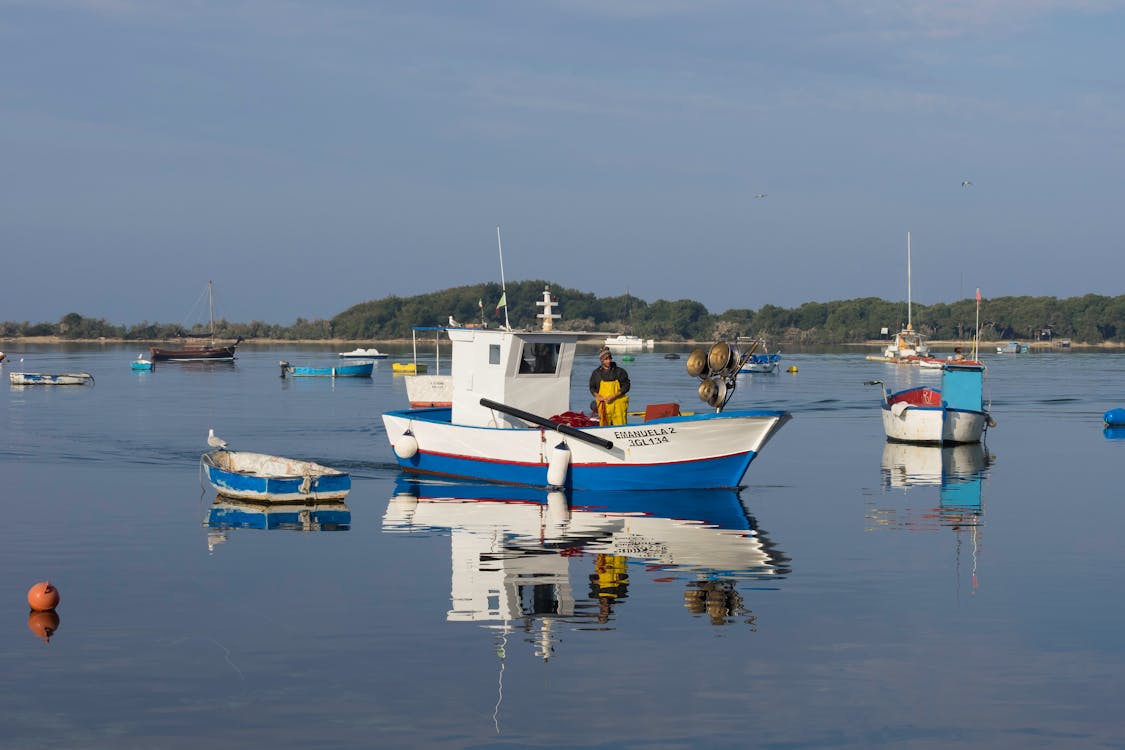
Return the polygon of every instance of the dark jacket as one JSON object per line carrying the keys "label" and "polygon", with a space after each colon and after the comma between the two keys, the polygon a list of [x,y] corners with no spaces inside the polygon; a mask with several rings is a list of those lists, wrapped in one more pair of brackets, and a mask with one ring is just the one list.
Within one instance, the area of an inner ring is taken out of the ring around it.
{"label": "dark jacket", "polygon": [[629,377],[625,369],[619,366],[614,362],[608,370],[599,365],[590,376],[589,385],[590,394],[596,396],[599,392],[602,381],[619,381],[620,394],[627,394],[630,389],[630,382]]}

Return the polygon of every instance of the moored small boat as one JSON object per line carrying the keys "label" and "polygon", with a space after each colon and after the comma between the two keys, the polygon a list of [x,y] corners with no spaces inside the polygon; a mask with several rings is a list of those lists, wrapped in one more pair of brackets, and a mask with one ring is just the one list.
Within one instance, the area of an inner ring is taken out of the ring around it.
{"label": "moored small boat", "polygon": [[279,365],[281,369],[281,377],[291,376],[296,377],[364,377],[371,378],[375,362],[361,362],[335,367],[322,367],[294,366],[286,361],[280,361]]}
{"label": "moored small boat", "polygon": [[424,373],[428,371],[428,367],[425,363],[411,362],[404,363],[400,362],[395,362],[391,364],[393,373],[408,374]]}
{"label": "moored small boat", "polygon": [[388,357],[388,354],[380,352],[377,348],[357,348],[349,352],[341,352],[337,355],[342,358],[365,359],[383,359]]}
{"label": "moored small boat", "polygon": [[[996,424],[983,405],[983,366],[978,363],[948,362],[942,366],[941,389],[919,386],[892,393],[889,389],[883,389],[882,420],[886,436],[889,440],[911,443],[939,445],[980,442],[986,429]],[[868,384],[883,385],[882,381],[868,381]]]}
{"label": "moored small boat", "polygon": [[[236,349],[243,339],[240,335],[232,344],[216,344],[214,337],[214,320],[212,282],[208,281],[209,315],[209,333],[200,335],[183,335],[185,342],[175,346],[150,346],[150,357],[153,362],[162,361],[233,361],[236,357]],[[205,343],[198,343],[187,340],[192,338],[205,338],[210,339]]]}
{"label": "moored small boat", "polygon": [[45,373],[15,372],[9,374],[10,385],[79,385],[94,384],[94,379],[91,374],[82,372],[78,373]]}
{"label": "moored small boat", "polygon": [[208,480],[218,494],[238,499],[265,502],[313,500],[342,500],[350,491],[351,481],[348,473],[313,462],[260,453],[227,450],[220,448],[203,454],[201,462]]}
{"label": "moored small boat", "polygon": [[144,359],[142,354],[138,354],[137,358],[131,361],[131,371],[152,371],[154,368],[154,363],[150,360]]}

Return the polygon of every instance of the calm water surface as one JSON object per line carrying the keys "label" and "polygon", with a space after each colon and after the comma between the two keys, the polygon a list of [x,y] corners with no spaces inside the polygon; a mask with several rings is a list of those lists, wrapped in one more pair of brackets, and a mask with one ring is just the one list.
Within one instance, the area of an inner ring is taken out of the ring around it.
{"label": "calm water surface", "polygon": [[[795,748],[942,747],[1125,748],[1125,544],[1121,481],[1125,442],[1102,434],[1101,413],[1124,402],[1125,355],[1070,353],[989,356],[986,388],[997,423],[982,451],[886,447],[872,378],[900,386],[938,375],[865,361],[862,352],[783,355],[799,373],[745,377],[731,404],[786,408],[795,414],[752,466],[740,492],[632,493],[549,499],[544,493],[406,481],[398,473],[378,415],[405,404],[404,385],[383,360],[370,380],[279,379],[277,360],[321,364],[335,358],[329,348],[244,348],[233,365],[166,364],[151,374],[128,370],[136,350],[112,346],[12,347],[2,368],[94,373],[93,387],[0,387],[0,473],[6,522],[0,528],[0,748],[353,747]],[[308,458],[351,471],[354,489],[334,516],[273,515],[223,506],[201,484],[198,462],[209,426],[236,448]],[[679,362],[646,352],[627,365],[633,380],[632,408],[673,399],[696,409],[695,384]],[[26,589],[43,578],[57,583],[63,597],[50,643],[37,637],[27,616]],[[596,366],[592,348],[581,353],[580,374]]]}

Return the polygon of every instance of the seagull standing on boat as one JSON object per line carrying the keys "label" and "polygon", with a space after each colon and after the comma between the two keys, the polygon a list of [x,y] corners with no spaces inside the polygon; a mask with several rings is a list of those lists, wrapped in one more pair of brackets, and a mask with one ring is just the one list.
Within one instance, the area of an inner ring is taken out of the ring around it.
{"label": "seagull standing on boat", "polygon": [[228,445],[226,441],[215,435],[213,428],[209,428],[207,442],[209,446],[222,450],[226,450]]}
{"label": "seagull standing on boat", "polygon": [[457,321],[455,319],[451,314],[448,320],[449,327],[460,327],[461,324]]}

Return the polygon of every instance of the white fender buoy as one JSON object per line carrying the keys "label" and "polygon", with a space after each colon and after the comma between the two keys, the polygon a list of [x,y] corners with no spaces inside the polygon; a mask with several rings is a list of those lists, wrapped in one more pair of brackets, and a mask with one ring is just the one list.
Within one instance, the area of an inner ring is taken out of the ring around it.
{"label": "white fender buoy", "polygon": [[565,485],[567,473],[570,464],[571,456],[571,451],[564,440],[554,447],[551,451],[548,462],[547,481],[548,486],[555,487],[561,487]]}
{"label": "white fender buoy", "polygon": [[419,446],[418,442],[411,430],[407,429],[394,444],[394,451],[397,456],[402,459],[408,459],[412,457],[418,452]]}

